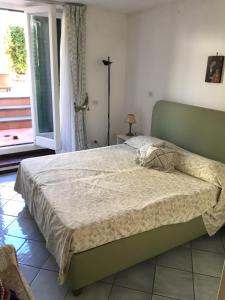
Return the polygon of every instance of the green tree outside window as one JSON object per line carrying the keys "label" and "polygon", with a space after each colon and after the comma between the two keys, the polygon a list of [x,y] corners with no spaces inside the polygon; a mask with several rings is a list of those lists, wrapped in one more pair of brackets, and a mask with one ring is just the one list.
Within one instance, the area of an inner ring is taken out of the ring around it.
{"label": "green tree outside window", "polygon": [[26,50],[25,41],[24,28],[23,28],[19,26],[9,26],[7,40],[8,45],[7,49],[7,53],[9,56],[11,61],[12,67],[17,74],[25,74],[27,70],[27,61],[26,63],[27,58],[27,54]]}

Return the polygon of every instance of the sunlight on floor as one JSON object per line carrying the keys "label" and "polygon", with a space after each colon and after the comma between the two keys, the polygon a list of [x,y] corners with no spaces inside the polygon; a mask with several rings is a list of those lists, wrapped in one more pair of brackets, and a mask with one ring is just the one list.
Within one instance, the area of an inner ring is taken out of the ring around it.
{"label": "sunlight on floor", "polygon": [[22,128],[20,129],[16,129],[0,130],[0,147],[11,145],[15,145],[28,143],[32,143],[33,141],[33,133],[32,128]]}

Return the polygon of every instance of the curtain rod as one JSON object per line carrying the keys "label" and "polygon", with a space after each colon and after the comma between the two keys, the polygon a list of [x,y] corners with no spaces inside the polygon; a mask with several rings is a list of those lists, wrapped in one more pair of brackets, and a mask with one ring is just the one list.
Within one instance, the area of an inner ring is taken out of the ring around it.
{"label": "curtain rod", "polygon": [[[63,5],[67,4],[81,6],[85,6],[85,4],[77,2],[78,3],[72,2],[65,2],[53,1],[55,0],[51,1],[42,1],[42,0],[39,2],[43,2],[49,4],[54,4],[63,6]],[[31,1],[30,1],[31,3],[33,2]]]}
{"label": "curtain rod", "polygon": [[85,4],[81,3],[67,2],[62,4],[71,4],[77,6],[75,5],[80,6],[85,6]]}
{"label": "curtain rod", "polygon": [[0,10],[4,10],[8,11],[15,12],[23,13],[23,9],[21,7],[21,10],[17,9],[1,8],[0,9]]}
{"label": "curtain rod", "polygon": [[[57,1],[53,1],[55,0],[51,1],[39,1],[39,3],[48,4],[53,4],[58,5],[63,7],[64,5],[68,4],[78,6],[84,6],[86,5],[82,3],[66,2],[62,3],[61,1],[61,3]],[[21,9],[16,9],[4,8],[0,8],[0,10],[2,10],[14,12],[18,12],[22,13],[24,12],[24,8],[21,7]],[[33,2],[31,1],[30,1],[31,3]],[[34,7],[36,6],[34,5],[33,5]]]}

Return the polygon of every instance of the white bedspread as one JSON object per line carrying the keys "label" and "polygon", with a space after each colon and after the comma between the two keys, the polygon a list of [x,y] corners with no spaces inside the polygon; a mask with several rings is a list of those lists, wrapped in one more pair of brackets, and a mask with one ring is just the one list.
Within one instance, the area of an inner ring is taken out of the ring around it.
{"label": "white bedspread", "polygon": [[137,165],[134,160],[136,151],[127,144],[84,151],[29,159],[22,161],[17,177],[15,188],[17,192],[21,193],[45,238],[48,249],[54,256],[60,267],[59,281],[63,282],[68,270],[72,254],[80,252],[116,240],[165,225],[186,222],[203,214],[211,208],[216,205],[220,189],[214,185],[177,171],[166,173],[144,168]]}

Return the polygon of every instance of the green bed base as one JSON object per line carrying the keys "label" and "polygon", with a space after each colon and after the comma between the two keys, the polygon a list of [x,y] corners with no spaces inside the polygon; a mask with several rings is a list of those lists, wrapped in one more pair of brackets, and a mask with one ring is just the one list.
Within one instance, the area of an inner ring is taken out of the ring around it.
{"label": "green bed base", "polygon": [[153,230],[144,232],[130,237],[119,240],[73,255],[72,258],[69,271],[69,280],[70,284],[73,289],[79,289],[85,286],[119,271],[146,260],[168,250],[201,236],[205,234],[206,230],[201,216],[186,223],[163,226]]}
{"label": "green bed base", "polygon": [[[79,253],[73,255],[71,262],[68,276],[72,289],[77,290],[85,286],[112,274],[127,268],[135,264],[146,260],[154,256],[201,236],[205,234],[206,230],[201,216],[188,222],[163,226],[159,228],[116,241]],[[152,135],[172,142],[184,148],[209,158],[218,160],[225,163],[225,112],[218,111],[166,101],[158,101],[154,107],[152,118]]]}

